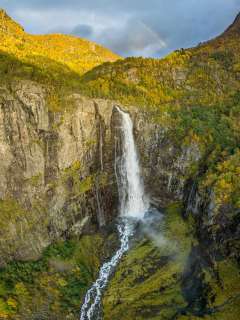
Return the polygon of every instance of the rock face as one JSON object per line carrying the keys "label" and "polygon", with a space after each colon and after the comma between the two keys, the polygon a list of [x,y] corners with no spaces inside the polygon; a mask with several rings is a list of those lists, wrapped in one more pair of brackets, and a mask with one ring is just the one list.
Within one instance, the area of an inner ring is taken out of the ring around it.
{"label": "rock face", "polygon": [[[36,83],[27,80],[14,82],[10,87],[0,87],[0,194],[1,228],[0,246],[2,254],[0,260],[2,266],[11,259],[26,260],[39,258],[44,248],[57,239],[80,236],[84,232],[90,232],[104,226],[116,216],[118,199],[114,165],[115,158],[121,151],[121,142],[119,131],[118,113],[114,107],[115,103],[109,100],[86,98],[78,94],[67,96],[64,101],[65,111],[59,112],[51,111],[47,88]],[[230,208],[216,208],[213,190],[199,190],[197,182],[201,170],[192,176],[192,167],[200,164],[204,159],[197,142],[191,141],[180,145],[173,141],[166,127],[156,124],[148,113],[141,109],[134,107],[120,106],[131,114],[134,124],[134,133],[139,153],[146,190],[155,206],[164,207],[175,201],[184,201],[184,214],[193,214],[200,222],[200,233],[203,238],[207,235],[209,239],[223,241],[223,230],[218,234],[214,233],[213,215],[216,210],[221,211],[219,224],[230,240],[237,230],[231,235],[232,221],[226,222],[226,213]]]}
{"label": "rock face", "polygon": [[180,145],[172,136],[168,129],[162,125],[154,123],[149,113],[143,111],[141,112],[134,108],[130,108],[132,114],[135,120],[135,136],[138,147],[146,189],[154,206],[165,208],[175,201],[183,203],[182,216],[192,216],[197,226],[197,235],[201,242],[209,249],[210,255],[215,258],[217,255],[230,256],[239,259],[239,245],[237,240],[240,236],[239,225],[239,210],[228,204],[217,203],[214,189],[201,183],[206,178],[206,174],[208,157],[211,157],[211,151],[209,154],[205,152],[198,141],[193,140],[182,141]]}
{"label": "rock face", "polygon": [[171,139],[166,129],[159,125],[152,123],[150,117],[146,114],[143,113],[136,116],[136,130],[137,142],[141,155],[141,159],[147,188],[154,202],[154,198],[158,201],[159,205],[165,207],[171,200],[183,200],[184,186],[188,177],[191,166],[200,160],[201,154],[197,144],[193,142],[187,145],[178,146]]}
{"label": "rock face", "polygon": [[11,88],[1,87],[0,129],[0,149],[1,161],[0,165],[1,229],[0,245],[2,254],[0,263],[2,265],[10,259],[19,259],[23,260],[38,258],[42,250],[57,238],[72,236],[79,236],[86,227],[89,232],[95,226],[103,226],[114,212],[116,193],[112,155],[111,118],[113,103],[101,100],[90,100],[78,95],[73,95],[67,98],[66,104],[73,109],[58,114],[49,111],[47,95],[45,88],[33,82],[27,81],[20,81],[12,84]]}

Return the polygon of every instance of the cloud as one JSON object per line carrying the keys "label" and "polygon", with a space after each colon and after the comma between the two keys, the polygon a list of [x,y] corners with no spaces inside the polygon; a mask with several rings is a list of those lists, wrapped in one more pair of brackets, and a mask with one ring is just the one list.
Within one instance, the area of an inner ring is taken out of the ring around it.
{"label": "cloud", "polygon": [[139,56],[152,56],[158,51],[165,47],[166,47],[166,43],[161,39],[160,35],[153,30],[141,21],[136,19],[128,18],[130,19],[125,18],[124,21],[114,21],[114,23],[104,18],[104,23],[100,25],[99,23],[91,25],[78,25],[71,30],[70,33],[78,36],[86,37],[112,49],[113,51],[126,56],[136,55]]}
{"label": "cloud", "polygon": [[119,1],[111,0],[40,0],[10,0],[0,0],[0,5],[8,11],[10,15],[22,24],[28,32],[37,33],[57,32],[68,33],[88,38],[102,44],[116,52],[125,56],[131,55],[162,56],[172,50],[182,47],[188,47],[211,38],[222,32],[233,20],[240,8],[240,0],[167,0],[130,0],[123,0]]}
{"label": "cloud", "polygon": [[93,33],[93,29],[90,25],[84,24],[80,24],[76,26],[75,26],[73,30],[72,29],[71,33],[77,36],[86,38],[88,37],[90,38]]}

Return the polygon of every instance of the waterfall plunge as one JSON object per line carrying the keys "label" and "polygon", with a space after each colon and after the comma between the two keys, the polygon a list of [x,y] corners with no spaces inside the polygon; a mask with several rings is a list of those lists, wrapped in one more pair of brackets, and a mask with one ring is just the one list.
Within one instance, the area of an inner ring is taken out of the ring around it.
{"label": "waterfall plunge", "polygon": [[137,219],[142,219],[145,213],[148,209],[149,205],[144,193],[144,189],[143,185],[141,181],[139,163],[136,149],[134,141],[133,130],[133,124],[129,114],[123,111],[118,107],[116,107],[121,116],[122,120],[122,126],[121,128],[123,140],[122,147],[122,155],[120,160],[119,177],[117,177],[118,181],[120,202],[120,210],[122,216],[131,217]]}
{"label": "waterfall plunge", "polygon": [[80,320],[93,320],[100,319],[100,312],[99,308],[101,303],[101,299],[103,291],[107,285],[110,276],[126,251],[129,249],[129,238],[133,235],[135,222],[137,220],[143,219],[145,213],[149,209],[149,204],[144,194],[144,188],[141,182],[139,163],[133,135],[133,125],[129,114],[124,112],[118,107],[116,107],[121,117],[122,149],[122,154],[120,159],[115,159],[116,172],[116,177],[118,181],[118,190],[119,194],[121,218],[118,229],[121,245],[110,261],[103,264],[100,270],[98,278],[87,292],[81,310]]}

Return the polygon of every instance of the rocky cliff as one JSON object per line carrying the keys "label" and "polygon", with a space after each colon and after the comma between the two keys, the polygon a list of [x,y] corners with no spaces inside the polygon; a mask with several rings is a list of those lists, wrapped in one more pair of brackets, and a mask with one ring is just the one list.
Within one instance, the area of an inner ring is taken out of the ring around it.
{"label": "rocky cliff", "polygon": [[67,97],[65,102],[72,109],[68,112],[54,113],[49,111],[45,87],[33,82],[27,81],[19,81],[14,83],[9,87],[1,87],[1,121],[0,130],[1,162],[0,166],[1,180],[0,190],[1,200],[1,265],[5,264],[10,259],[25,260],[38,258],[44,248],[57,239],[80,235],[85,227],[89,231],[97,227],[102,227],[116,213],[116,197],[113,164],[113,157],[111,129],[111,121],[113,102],[97,99],[91,100],[76,94]]}

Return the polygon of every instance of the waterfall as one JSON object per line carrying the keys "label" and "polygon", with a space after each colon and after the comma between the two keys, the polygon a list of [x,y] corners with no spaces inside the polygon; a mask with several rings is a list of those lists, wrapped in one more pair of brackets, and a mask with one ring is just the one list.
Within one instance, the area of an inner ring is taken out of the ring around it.
{"label": "waterfall", "polygon": [[123,111],[118,107],[116,107],[122,118],[122,135],[123,139],[122,148],[122,155],[120,159],[119,173],[120,186],[119,190],[120,200],[120,211],[122,216],[132,217],[138,219],[142,219],[145,213],[148,209],[149,205],[144,193],[144,189],[140,174],[140,169],[137,152],[134,141],[133,130],[133,124],[129,114]]}
{"label": "waterfall", "polygon": [[133,135],[133,125],[129,114],[124,112],[119,107],[115,107],[121,116],[121,125],[120,129],[122,138],[122,154],[120,158],[115,158],[115,169],[118,186],[120,205],[120,217],[118,227],[120,242],[120,247],[113,256],[110,261],[104,263],[100,269],[98,278],[87,292],[81,309],[80,320],[95,320],[101,318],[100,311],[101,299],[103,292],[107,285],[110,276],[113,272],[124,254],[129,248],[129,239],[133,234],[136,221],[143,219],[145,213],[148,210],[149,204],[144,194],[144,188],[141,181],[139,163]]}

